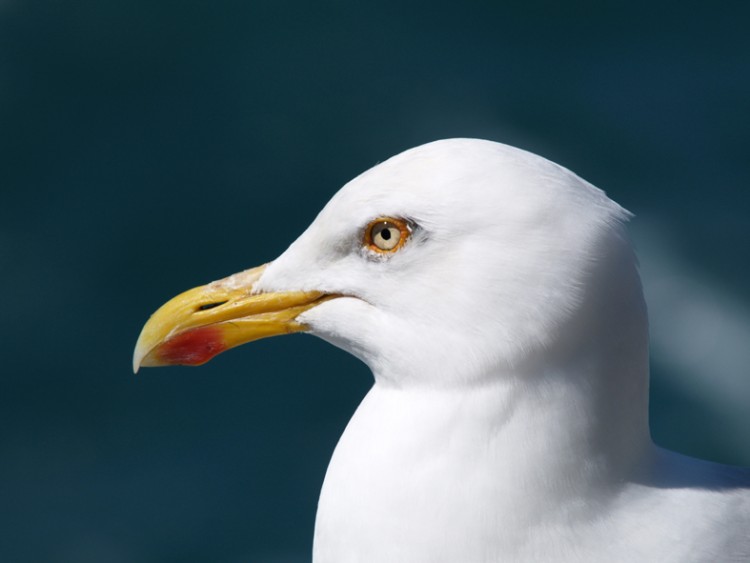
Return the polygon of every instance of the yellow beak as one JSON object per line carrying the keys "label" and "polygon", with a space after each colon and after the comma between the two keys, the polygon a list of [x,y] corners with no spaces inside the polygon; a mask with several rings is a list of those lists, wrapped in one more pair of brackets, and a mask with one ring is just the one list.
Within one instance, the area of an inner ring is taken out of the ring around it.
{"label": "yellow beak", "polygon": [[247,342],[277,335],[304,331],[307,327],[294,319],[301,313],[335,296],[317,292],[253,293],[253,287],[265,269],[266,265],[260,266],[185,292],[168,301],[153,314],[143,328],[136,344],[133,359],[133,368],[136,374],[140,366],[189,365],[201,365],[223,351]]}

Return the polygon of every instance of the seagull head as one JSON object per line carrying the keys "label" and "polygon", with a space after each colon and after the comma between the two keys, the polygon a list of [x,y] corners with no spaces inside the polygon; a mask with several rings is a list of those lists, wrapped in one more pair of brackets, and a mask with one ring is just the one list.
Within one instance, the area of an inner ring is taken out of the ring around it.
{"label": "seagull head", "polygon": [[[589,326],[578,339],[590,338],[601,329],[598,311],[641,294],[634,261],[622,227],[629,214],[602,192],[566,169],[531,153],[490,141],[452,138],[416,147],[375,166],[346,184],[327,204],[303,234],[275,261],[189,291],[164,304],[145,325],[134,352],[134,367],[202,363],[228,348],[267,336],[304,331],[320,337],[364,360],[382,384],[442,386],[478,382],[510,373],[551,354],[572,353],[577,340],[571,336],[570,326]],[[596,303],[587,305],[590,294],[598,295]]]}

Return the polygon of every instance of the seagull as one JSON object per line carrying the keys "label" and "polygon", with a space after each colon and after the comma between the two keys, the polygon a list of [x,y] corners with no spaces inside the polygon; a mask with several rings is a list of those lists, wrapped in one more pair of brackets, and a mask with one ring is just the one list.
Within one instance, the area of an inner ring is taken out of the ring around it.
{"label": "seagull", "polygon": [[648,319],[635,257],[625,226],[631,215],[602,192],[567,169],[531,153],[492,141],[452,138],[425,144],[390,158],[350,181],[329,201],[306,231],[275,261],[182,293],[157,310],[144,326],[134,352],[133,366],[200,365],[226,349],[264,337],[299,332],[315,335],[360,358],[372,371],[374,383],[351,419],[330,461],[320,496],[314,533],[313,560],[317,563],[683,562],[750,562],[750,470],[689,458],[653,445],[648,426]]}

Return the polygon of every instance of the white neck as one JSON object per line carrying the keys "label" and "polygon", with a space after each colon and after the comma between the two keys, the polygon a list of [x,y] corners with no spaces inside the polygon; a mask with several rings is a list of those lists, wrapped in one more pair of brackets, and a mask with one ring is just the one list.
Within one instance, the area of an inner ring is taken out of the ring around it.
{"label": "white neck", "polygon": [[[608,366],[608,373],[592,378],[592,372],[606,368],[594,359],[567,367],[575,372],[542,373],[461,390],[399,389],[376,384],[365,398],[340,441],[330,465],[320,499],[316,528],[315,561],[500,561],[492,556],[466,560],[471,545],[484,545],[513,560],[513,553],[526,556],[524,539],[536,530],[591,519],[598,505],[613,498],[622,483],[628,482],[650,444],[646,417],[645,376],[612,401],[602,400],[602,396],[616,390],[619,382],[634,375],[630,372],[643,367],[640,361]],[[492,506],[492,514],[483,514],[482,506]],[[604,403],[612,406],[605,411],[597,408]]]}

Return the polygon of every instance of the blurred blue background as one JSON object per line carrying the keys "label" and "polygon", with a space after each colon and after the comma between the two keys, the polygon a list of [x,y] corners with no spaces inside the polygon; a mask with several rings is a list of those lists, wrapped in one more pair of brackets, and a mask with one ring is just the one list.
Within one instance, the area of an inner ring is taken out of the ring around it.
{"label": "blurred blue background", "polygon": [[177,292],[274,258],[302,231],[332,194],[355,174],[411,146],[446,136],[483,137],[530,149],[572,169],[638,215],[633,222],[652,319],[652,430],[657,443],[686,453],[730,463],[750,464],[750,222],[750,44],[748,4],[669,2],[370,2],[183,2],[156,0],[0,1],[0,293],[4,299],[0,337],[0,560],[46,562],[304,562],[309,558],[316,502],[328,459],[343,428],[372,381],[364,365],[309,335],[270,339],[222,356],[200,369],[176,368],[130,373],[131,352],[140,328],[152,310]]}

